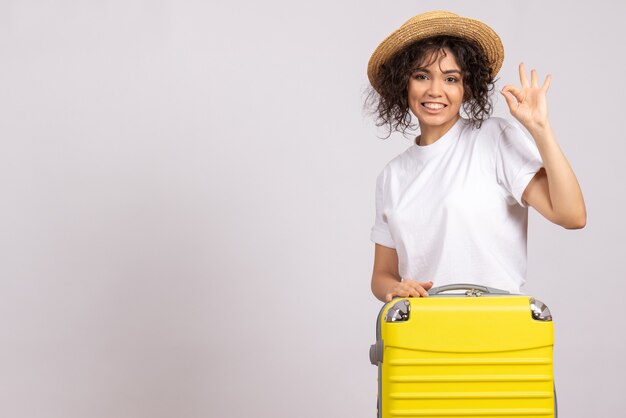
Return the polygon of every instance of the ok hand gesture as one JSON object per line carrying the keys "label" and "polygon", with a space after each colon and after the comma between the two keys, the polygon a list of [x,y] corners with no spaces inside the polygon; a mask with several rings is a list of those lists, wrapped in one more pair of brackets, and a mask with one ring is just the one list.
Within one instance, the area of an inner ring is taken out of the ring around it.
{"label": "ok hand gesture", "polygon": [[546,129],[549,125],[547,103],[546,98],[551,79],[551,75],[547,75],[542,87],[538,87],[537,73],[535,69],[531,70],[531,76],[530,85],[526,77],[525,68],[523,62],[519,66],[520,79],[522,87],[520,91],[515,85],[508,85],[503,88],[501,92],[505,98],[510,111],[513,116],[532,133],[538,129]]}

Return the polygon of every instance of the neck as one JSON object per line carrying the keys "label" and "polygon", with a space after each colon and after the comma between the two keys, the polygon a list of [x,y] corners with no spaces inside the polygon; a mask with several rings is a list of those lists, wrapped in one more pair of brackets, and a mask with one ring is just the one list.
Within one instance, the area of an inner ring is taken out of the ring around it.
{"label": "neck", "polygon": [[420,131],[421,133],[416,142],[421,146],[426,146],[432,144],[438,140],[448,132],[460,118],[460,114],[443,125],[435,126],[420,126]]}

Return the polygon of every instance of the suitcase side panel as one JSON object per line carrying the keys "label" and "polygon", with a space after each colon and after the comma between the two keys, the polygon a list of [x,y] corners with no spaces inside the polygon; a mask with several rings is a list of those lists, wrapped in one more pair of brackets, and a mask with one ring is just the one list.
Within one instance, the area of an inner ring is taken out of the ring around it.
{"label": "suitcase side panel", "polygon": [[511,352],[469,353],[455,353],[408,350],[386,346],[384,363],[381,368],[383,417],[402,416],[439,416],[443,415],[458,416],[553,416],[553,404],[552,347]]}

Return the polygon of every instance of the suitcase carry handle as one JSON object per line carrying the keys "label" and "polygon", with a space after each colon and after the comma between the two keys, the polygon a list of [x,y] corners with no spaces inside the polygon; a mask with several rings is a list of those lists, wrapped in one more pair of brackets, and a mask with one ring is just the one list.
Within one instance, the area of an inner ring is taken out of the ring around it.
{"label": "suitcase carry handle", "polygon": [[468,284],[453,284],[432,288],[428,291],[429,295],[435,295],[447,291],[456,290],[479,291],[486,294],[510,294],[510,292],[503,290],[480,285]]}

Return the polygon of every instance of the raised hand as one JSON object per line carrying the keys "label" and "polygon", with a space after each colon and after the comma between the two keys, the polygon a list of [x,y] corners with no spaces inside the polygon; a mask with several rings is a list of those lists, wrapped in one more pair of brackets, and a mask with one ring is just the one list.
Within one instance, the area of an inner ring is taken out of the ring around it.
{"label": "raised hand", "polygon": [[511,114],[531,132],[537,129],[543,129],[549,127],[548,111],[547,106],[547,92],[550,85],[551,75],[547,75],[543,85],[539,88],[537,77],[537,73],[535,69],[531,70],[531,79],[529,84],[526,76],[524,64],[522,62],[519,67],[521,90],[514,85],[508,85],[503,88],[501,92],[505,98]]}

